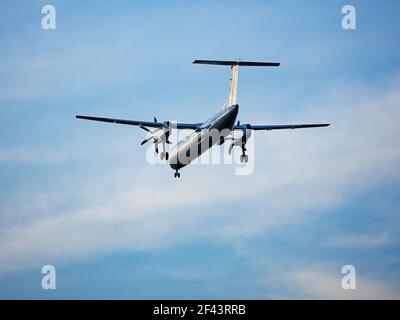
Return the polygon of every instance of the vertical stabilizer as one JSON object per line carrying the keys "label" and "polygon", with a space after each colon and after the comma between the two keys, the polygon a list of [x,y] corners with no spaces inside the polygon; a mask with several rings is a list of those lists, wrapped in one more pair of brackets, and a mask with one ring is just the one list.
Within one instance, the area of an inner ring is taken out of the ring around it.
{"label": "vertical stabilizer", "polygon": [[231,65],[232,72],[232,76],[230,86],[230,91],[229,95],[228,106],[236,105],[237,103],[237,94],[238,78],[238,74],[239,64],[238,63]]}
{"label": "vertical stabilizer", "polygon": [[255,62],[235,60],[233,61],[211,60],[194,60],[193,63],[198,64],[221,65],[231,66],[232,72],[232,76],[230,84],[230,89],[228,103],[227,107],[237,104],[237,96],[238,78],[238,74],[239,66],[255,66],[259,67],[261,66],[274,67],[278,67],[281,63],[271,62]]}

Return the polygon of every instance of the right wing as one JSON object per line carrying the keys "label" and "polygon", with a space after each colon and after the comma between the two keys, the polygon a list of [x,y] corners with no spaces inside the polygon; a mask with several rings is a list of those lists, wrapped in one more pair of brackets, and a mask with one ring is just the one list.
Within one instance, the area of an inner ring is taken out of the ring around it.
{"label": "right wing", "polygon": [[[157,123],[156,118],[154,122],[145,121],[131,120],[108,118],[107,118],[88,116],[76,115],[76,119],[80,119],[96,121],[120,124],[137,126],[142,127],[160,128],[163,127],[164,123],[158,122]],[[200,125],[200,123],[173,123],[172,121],[171,126],[172,128],[181,129],[191,129],[196,130]]]}

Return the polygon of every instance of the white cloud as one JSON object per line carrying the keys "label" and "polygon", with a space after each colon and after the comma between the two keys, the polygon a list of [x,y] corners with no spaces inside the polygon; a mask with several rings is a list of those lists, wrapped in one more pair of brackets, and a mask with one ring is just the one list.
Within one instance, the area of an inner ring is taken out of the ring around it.
{"label": "white cloud", "polygon": [[384,246],[392,244],[395,238],[392,232],[386,230],[377,235],[365,234],[359,234],[341,235],[337,235],[332,237],[327,240],[328,244],[337,247],[345,247],[350,248],[365,247],[367,248]]}
{"label": "white cloud", "polygon": [[304,266],[288,273],[284,273],[281,277],[278,277],[274,280],[282,286],[284,291],[288,291],[291,299],[382,299],[400,299],[400,292],[398,288],[394,288],[383,281],[369,277],[356,270],[356,290],[344,290],[340,284],[344,275],[340,273],[341,268],[328,264],[320,265],[314,265]]}
{"label": "white cloud", "polygon": [[28,148],[16,147],[14,148],[0,149],[0,162],[16,163],[35,164],[51,164],[63,162],[68,159],[68,155],[63,154],[56,150],[49,150],[45,148]]}

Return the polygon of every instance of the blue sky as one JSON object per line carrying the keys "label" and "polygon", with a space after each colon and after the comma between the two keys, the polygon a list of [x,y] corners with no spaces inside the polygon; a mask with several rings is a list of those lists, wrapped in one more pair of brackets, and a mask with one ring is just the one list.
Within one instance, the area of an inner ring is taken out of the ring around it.
{"label": "blue sky", "polygon": [[[0,114],[0,298],[101,299],[190,298],[296,299],[309,298],[400,298],[399,144],[400,93],[399,3],[395,1],[332,1],[306,1],[300,7],[297,1],[206,1],[195,3],[184,1],[150,1],[139,3],[128,1],[51,1],[57,11],[57,30],[41,30],[43,1],[2,1],[0,5]],[[241,122],[262,123],[331,122],[331,128],[255,134],[254,175],[235,176],[233,165],[194,165],[184,169],[180,181],[175,180],[169,166],[148,164],[141,142],[145,134],[136,128],[78,121],[73,116],[80,114],[150,120],[156,115],[158,119],[191,122],[203,121],[218,110],[227,98],[229,71],[221,67],[191,65],[194,59],[232,59],[281,61],[279,69],[240,69],[238,99]],[[342,265],[353,264],[357,271],[357,291],[351,292],[340,289]],[[41,287],[41,266],[53,264],[57,271],[57,290],[44,291]],[[341,29],[341,7],[350,3],[357,9],[357,29],[348,31]]]}

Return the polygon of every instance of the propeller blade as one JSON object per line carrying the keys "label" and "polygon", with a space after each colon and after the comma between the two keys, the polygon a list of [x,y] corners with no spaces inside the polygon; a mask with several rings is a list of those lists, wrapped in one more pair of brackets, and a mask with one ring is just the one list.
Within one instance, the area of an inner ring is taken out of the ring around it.
{"label": "propeller blade", "polygon": [[229,155],[231,155],[234,144],[232,143],[230,146],[228,151]]}
{"label": "propeller blade", "polygon": [[143,145],[153,139],[153,137],[149,137],[151,138],[148,138],[142,141],[141,144],[142,145]]}
{"label": "propeller blade", "polygon": [[153,132],[146,127],[144,127],[140,125],[139,127],[144,130],[148,132],[153,133]]}

